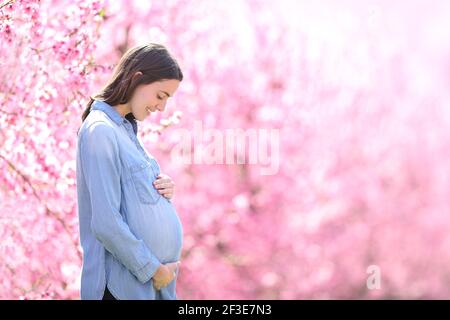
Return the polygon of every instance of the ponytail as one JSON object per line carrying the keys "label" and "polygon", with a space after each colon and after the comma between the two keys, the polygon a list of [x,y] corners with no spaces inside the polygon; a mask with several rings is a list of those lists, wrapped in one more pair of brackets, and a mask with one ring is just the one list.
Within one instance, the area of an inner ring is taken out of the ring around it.
{"label": "ponytail", "polygon": [[83,123],[85,119],[86,119],[89,114],[91,110],[92,102],[93,104],[94,100],[91,96],[90,99],[90,100],[87,104],[86,108],[83,113],[81,119],[82,117],[82,121]]}
{"label": "ponytail", "polygon": [[[95,100],[94,98],[90,97],[90,101],[88,102],[86,107],[83,113],[81,119],[82,117],[82,124],[84,121],[87,117],[91,111],[91,108],[92,104]],[[80,127],[77,132],[77,136],[79,132],[79,131],[81,127]]]}

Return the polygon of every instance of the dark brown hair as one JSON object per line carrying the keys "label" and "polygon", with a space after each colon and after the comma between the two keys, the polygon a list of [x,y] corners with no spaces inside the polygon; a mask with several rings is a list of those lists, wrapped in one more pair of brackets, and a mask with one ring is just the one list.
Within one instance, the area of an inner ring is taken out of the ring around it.
{"label": "dark brown hair", "polygon": [[[100,92],[90,99],[82,115],[82,123],[91,111],[91,106],[94,100],[100,100],[105,102],[112,106],[127,103],[130,99],[135,89],[138,85],[151,83],[162,80],[169,80],[173,79],[182,81],[183,75],[181,70],[175,58],[172,57],[166,48],[162,45],[153,43],[134,47],[126,51],[114,69],[113,74],[110,80]],[[141,76],[132,77],[138,71],[142,72]]]}

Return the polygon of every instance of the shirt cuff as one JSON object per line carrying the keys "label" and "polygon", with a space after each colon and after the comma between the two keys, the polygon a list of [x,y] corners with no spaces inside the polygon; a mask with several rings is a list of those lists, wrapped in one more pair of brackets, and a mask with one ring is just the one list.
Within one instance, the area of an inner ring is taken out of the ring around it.
{"label": "shirt cuff", "polygon": [[159,261],[152,261],[148,263],[143,267],[135,272],[135,274],[138,279],[141,283],[145,283],[149,281],[157,271],[161,264]]}

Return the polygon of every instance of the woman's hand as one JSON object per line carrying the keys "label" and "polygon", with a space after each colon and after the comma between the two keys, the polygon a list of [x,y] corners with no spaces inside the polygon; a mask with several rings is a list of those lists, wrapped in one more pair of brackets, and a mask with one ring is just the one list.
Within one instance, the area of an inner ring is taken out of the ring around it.
{"label": "woman's hand", "polygon": [[179,261],[175,262],[166,264],[162,264],[154,275],[153,278],[153,284],[156,289],[159,290],[163,287],[166,287],[169,283],[173,281],[176,275],[176,271],[178,267],[180,262]]}
{"label": "woman's hand", "polygon": [[165,174],[159,174],[156,179],[153,183],[154,187],[158,190],[159,193],[165,197],[170,200],[173,196],[174,192],[174,188],[175,184],[169,176]]}

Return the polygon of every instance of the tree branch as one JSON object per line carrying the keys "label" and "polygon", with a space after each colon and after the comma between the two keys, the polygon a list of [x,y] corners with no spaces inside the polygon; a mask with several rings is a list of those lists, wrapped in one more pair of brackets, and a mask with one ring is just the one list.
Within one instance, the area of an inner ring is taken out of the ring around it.
{"label": "tree branch", "polygon": [[4,7],[15,2],[15,0],[7,0],[6,2],[0,5],[0,10]]}
{"label": "tree branch", "polygon": [[[27,176],[24,174],[18,169],[17,169],[13,163],[0,154],[0,158],[4,160],[14,172],[16,172],[30,188],[31,189],[33,194],[38,201],[45,206],[46,211],[46,215],[51,216],[57,220],[63,227],[66,232],[67,232],[75,247],[77,250],[78,244],[72,239],[72,233],[68,226],[66,224],[64,220],[55,212],[51,210],[38,194],[35,188]],[[78,256],[81,260],[81,256],[80,251],[76,250]]]}

